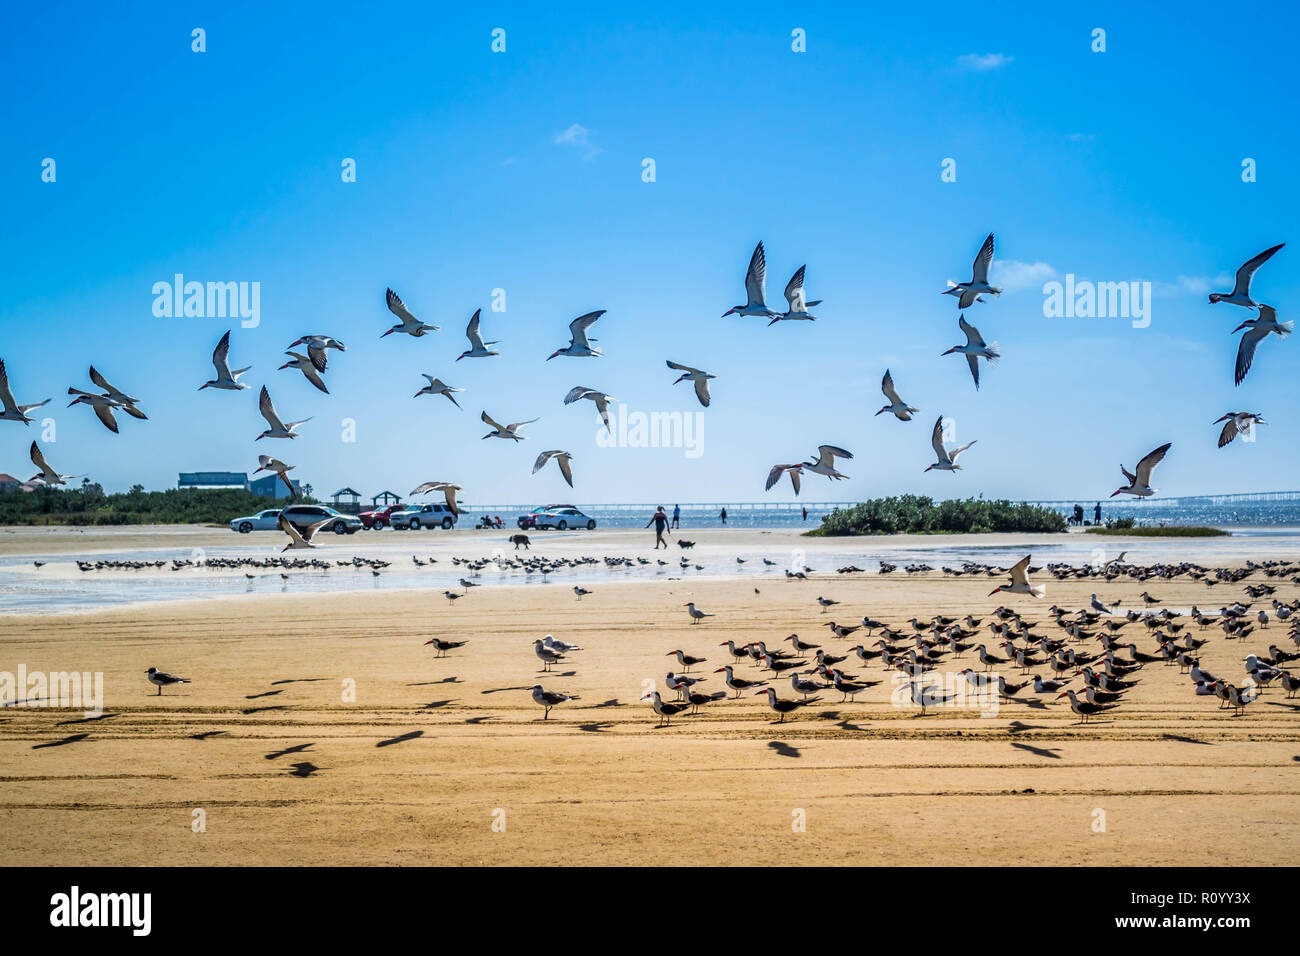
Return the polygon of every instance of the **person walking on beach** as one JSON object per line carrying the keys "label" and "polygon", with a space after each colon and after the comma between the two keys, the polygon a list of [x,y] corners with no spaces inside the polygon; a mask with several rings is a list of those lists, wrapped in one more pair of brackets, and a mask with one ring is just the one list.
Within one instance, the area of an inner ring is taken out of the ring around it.
{"label": "person walking on beach", "polygon": [[675,530],[679,528],[680,512],[680,506],[675,504],[672,519],[671,527]]}
{"label": "person walking on beach", "polygon": [[720,514],[720,518],[722,525],[726,526],[727,518],[727,513],[725,507],[722,507]]}
{"label": "person walking on beach", "polygon": [[652,523],[655,526],[656,538],[655,548],[656,550],[662,545],[664,549],[669,548],[663,536],[668,524],[668,517],[664,510],[663,506],[659,506],[654,514],[646,526],[648,529]]}

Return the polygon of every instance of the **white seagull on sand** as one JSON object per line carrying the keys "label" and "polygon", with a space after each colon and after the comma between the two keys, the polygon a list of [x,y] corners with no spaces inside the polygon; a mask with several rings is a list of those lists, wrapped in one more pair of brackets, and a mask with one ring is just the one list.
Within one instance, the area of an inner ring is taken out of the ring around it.
{"label": "white seagull on sand", "polygon": [[263,438],[296,438],[300,435],[295,431],[296,427],[312,419],[310,418],[286,423],[281,420],[272,403],[267,387],[263,384],[259,399],[259,411],[270,427],[261,433],[256,440]]}
{"label": "white seagull on sand", "polygon": [[457,357],[456,362],[466,357],[485,357],[496,356],[501,354],[491,346],[499,345],[499,341],[485,342],[480,333],[481,308],[472,315],[467,327],[466,335],[471,345],[471,349],[464,351]]}
{"label": "white seagull on sand", "polygon": [[440,330],[440,326],[430,325],[425,323],[418,319],[408,310],[403,301],[390,287],[386,292],[386,303],[390,311],[402,321],[391,327],[380,336],[384,337],[395,332],[405,333],[415,337],[420,337],[429,332],[435,332]]}
{"label": "white seagull on sand", "polygon": [[1239,386],[1250,369],[1257,346],[1270,333],[1275,333],[1281,338],[1285,338],[1293,331],[1294,323],[1290,321],[1278,323],[1275,308],[1266,304],[1260,304],[1258,317],[1244,321],[1233,332],[1249,329],[1241,338],[1236,360],[1234,383]]}
{"label": "white seagull on sand", "polygon": [[1155,494],[1156,490],[1150,486],[1150,480],[1153,470],[1162,460],[1170,448],[1172,443],[1165,443],[1149,453],[1139,461],[1136,467],[1136,474],[1129,472],[1121,463],[1121,470],[1129,484],[1114,491],[1110,497],[1114,497],[1120,494],[1128,494],[1137,497],[1148,497]]}
{"label": "white seagull on sand", "polygon": [[913,415],[921,411],[909,405],[900,398],[895,388],[890,371],[887,369],[882,380],[882,392],[889,401],[888,405],[883,406],[876,414],[877,416],[887,412],[894,414],[899,420],[910,421]]}
{"label": "white seagull on sand", "polygon": [[941,354],[961,353],[965,355],[977,390],[979,386],[979,373],[978,358],[983,357],[992,365],[996,363],[1001,356],[997,343],[986,345],[978,329],[966,322],[963,315],[959,315],[959,328],[965,333],[967,340],[966,344],[953,347]]}
{"label": "white seagull on sand", "polygon": [[421,373],[426,379],[428,384],[417,392],[414,397],[418,398],[422,395],[442,395],[459,408],[459,404],[452,393],[464,391],[464,388],[449,386],[438,378],[425,373]]}
{"label": "white seagull on sand", "polygon": [[571,465],[572,456],[567,451],[557,450],[548,450],[540,453],[534,464],[532,473],[536,474],[550,460],[554,458],[558,465],[559,469],[568,485],[573,488]]}
{"label": "white seagull on sand", "polygon": [[708,381],[717,377],[695,368],[667,360],[666,364],[671,369],[684,372],[673,384],[686,380],[692,381],[698,398],[702,406],[708,407],[710,403]]}
{"label": "white seagull on sand", "polygon": [[1251,298],[1250,287],[1253,276],[1260,266],[1269,259],[1286,244],[1281,243],[1262,252],[1240,266],[1236,273],[1235,284],[1231,293],[1209,293],[1209,304],[1222,302],[1243,307],[1255,308],[1260,305]]}
{"label": "white seagull on sand", "polygon": [[1002,290],[989,284],[988,275],[994,253],[994,235],[990,232],[979,251],[972,266],[972,278],[969,282],[957,283],[949,280],[949,288],[942,293],[958,297],[958,307],[962,309],[968,308],[973,302],[981,301],[983,295],[998,296]]}
{"label": "white seagull on sand", "polygon": [[238,381],[239,377],[251,369],[251,366],[231,371],[228,361],[231,331],[227,330],[214,350],[212,357],[212,361],[217,374],[216,378],[207,382],[200,386],[199,390],[210,387],[227,390],[240,390],[252,387]]}
{"label": "white seagull on sand", "polygon": [[16,404],[8,379],[4,361],[0,358],[0,401],[3,405],[3,410],[0,414],[0,420],[15,421],[20,421],[27,424],[34,420],[26,416],[26,412],[43,406],[52,400],[48,398],[41,402],[25,405]]}
{"label": "white seagull on sand", "polygon": [[748,316],[773,318],[779,315],[765,305],[765,256],[763,244],[760,240],[753,252],[745,278],[747,300],[745,304],[736,306],[724,313],[723,317],[733,314]]}
{"label": "white seagull on sand", "polygon": [[547,360],[559,356],[582,357],[595,357],[603,354],[600,348],[591,346],[590,342],[596,339],[588,339],[587,331],[594,322],[604,315],[606,310],[599,310],[587,313],[573,320],[569,326],[571,336],[569,345],[562,349],[554,351]]}
{"label": "white seagull on sand", "polygon": [[788,283],[784,293],[789,307],[787,312],[777,315],[770,320],[769,325],[785,320],[815,320],[816,316],[809,313],[808,309],[819,305],[822,300],[805,301],[804,283],[806,266],[801,265],[796,271]]}
{"label": "white seagull on sand", "polygon": [[941,414],[935,423],[932,433],[932,445],[937,456],[937,462],[928,466],[924,471],[935,470],[947,470],[951,472],[962,469],[957,463],[958,457],[977,442],[973,441],[960,446],[950,452],[946,450],[943,440],[943,418]]}

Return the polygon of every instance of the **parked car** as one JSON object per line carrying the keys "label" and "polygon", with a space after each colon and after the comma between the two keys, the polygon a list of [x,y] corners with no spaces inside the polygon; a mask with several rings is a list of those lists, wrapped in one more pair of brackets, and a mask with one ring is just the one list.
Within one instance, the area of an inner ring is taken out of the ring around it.
{"label": "parked car", "polygon": [[546,529],[553,528],[560,531],[583,528],[593,531],[596,527],[596,521],[570,505],[549,505],[517,518],[517,525],[522,529]]}
{"label": "parked car", "polygon": [[417,530],[424,528],[440,527],[445,530],[451,530],[456,522],[456,516],[446,504],[427,504],[420,506],[413,506],[394,511],[390,517],[390,524],[394,530]]}
{"label": "parked car", "polygon": [[263,510],[254,515],[232,519],[229,523],[232,530],[242,533],[248,533],[255,530],[276,530],[279,526],[278,521],[280,513],[280,508]]}
{"label": "parked car", "polygon": [[406,506],[396,504],[364,512],[358,515],[365,529],[378,530],[391,524],[391,517],[394,512],[401,510]]}
{"label": "parked car", "polygon": [[293,505],[283,509],[280,513],[290,521],[300,531],[324,521],[323,530],[332,531],[338,534],[351,534],[363,528],[361,520],[356,516],[344,514],[330,507],[321,505]]}

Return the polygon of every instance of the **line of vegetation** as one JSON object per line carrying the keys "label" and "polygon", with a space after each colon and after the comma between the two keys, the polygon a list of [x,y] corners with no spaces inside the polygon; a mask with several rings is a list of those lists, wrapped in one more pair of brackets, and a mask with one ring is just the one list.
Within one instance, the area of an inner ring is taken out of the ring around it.
{"label": "line of vegetation", "polygon": [[1086,529],[1086,533],[1099,535],[1145,537],[1214,537],[1231,535],[1228,531],[1218,528],[1202,526],[1153,525],[1135,525],[1132,518],[1109,520],[1105,526],[1094,526]]}
{"label": "line of vegetation", "polygon": [[869,500],[843,510],[837,509],[824,517],[821,526],[805,533],[810,536],[833,536],[908,533],[920,534],[1017,532],[1022,533],[1065,533],[1067,525],[1064,516],[1054,509],[1023,503],[1015,504],[1006,499],[990,500],[975,498],[937,502],[926,496],[903,495]]}
{"label": "line of vegetation", "polygon": [[[282,507],[289,503],[238,489],[172,489],[148,492],[137,484],[129,492],[105,494],[99,484],[87,482],[80,488],[42,487],[28,492],[17,490],[0,492],[0,525],[48,525],[103,526],[163,524],[225,524],[233,517],[251,514],[264,509]],[[296,503],[311,502],[312,498],[299,498]]]}

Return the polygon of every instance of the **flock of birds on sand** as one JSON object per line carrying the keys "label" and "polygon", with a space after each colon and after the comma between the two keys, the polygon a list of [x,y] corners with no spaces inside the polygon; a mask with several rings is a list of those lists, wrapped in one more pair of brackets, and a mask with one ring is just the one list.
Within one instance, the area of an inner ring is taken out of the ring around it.
{"label": "flock of birds on sand", "polygon": [[[1251,287],[1256,271],[1285,245],[1280,243],[1251,258],[1238,269],[1232,292],[1209,294],[1210,304],[1222,303],[1256,310],[1256,316],[1241,323],[1233,332],[1245,330],[1237,351],[1234,380],[1240,386],[1251,366],[1258,346],[1272,333],[1284,339],[1294,328],[1291,322],[1279,322],[1273,306],[1254,300]],[[942,353],[964,355],[977,390],[981,359],[991,366],[1002,356],[997,343],[987,343],[978,328],[966,321],[964,310],[1003,291],[988,282],[994,255],[994,235],[989,233],[975,257],[969,281],[950,281],[944,293],[953,296],[960,311],[958,325],[966,340]],[[810,310],[822,301],[805,299],[805,266],[798,267],[784,290],[788,308],[783,313],[767,307],[765,294],[766,262],[762,241],[754,249],[745,277],[746,301],[722,314],[769,319],[769,323],[817,319]],[[110,432],[119,432],[117,412],[146,421],[139,399],[116,387],[92,366],[88,375],[99,392],[70,387],[71,405],[87,405]],[[347,351],[343,343],[329,334],[309,334],[292,341],[278,370],[297,369],[316,390],[329,394],[325,378],[330,350]],[[824,443],[809,461],[771,466],[765,486],[769,490],[787,474],[797,495],[805,471],[836,480],[848,477],[836,469],[836,460],[854,457],[842,447]],[[606,311],[596,309],[569,322],[569,343],[546,357],[601,357],[602,351],[589,332]],[[199,387],[236,392],[251,387],[239,379],[253,367],[230,368],[230,331],[225,332],[211,356],[216,375]],[[296,439],[311,417],[286,421],[276,408],[266,385],[261,386],[258,408],[268,427],[256,439]],[[1127,482],[1111,495],[1152,496],[1151,472],[1170,449],[1168,442],[1141,458],[1133,472],[1121,467]],[[441,329],[417,318],[395,291],[386,289],[386,307],[399,320],[379,337],[400,333],[417,339]],[[951,448],[945,446],[942,414],[936,421],[930,439],[937,460],[925,469],[955,473],[963,467],[957,461],[976,441]],[[50,402],[19,404],[14,398],[4,361],[0,358],[0,421],[32,422],[27,413]],[[471,316],[465,332],[470,346],[455,359],[499,357],[499,341],[483,339],[480,308]],[[1228,412],[1221,418],[1220,447],[1266,423],[1258,412]],[[711,405],[710,383],[716,376],[700,368],[667,359],[668,368],[681,373],[674,382],[691,381],[701,406]],[[905,423],[920,411],[901,399],[888,368],[881,382],[887,403],[876,414],[890,413]],[[615,400],[605,391],[580,385],[572,388],[562,400],[566,406],[585,399],[594,403],[606,428],[610,428],[608,405]],[[537,417],[504,424],[483,410],[480,418],[491,430],[482,437],[521,442],[520,429],[541,420]],[[29,454],[39,473],[29,480],[54,486],[85,475],[60,474],[48,461],[34,440]],[[572,453],[550,448],[537,455],[532,470],[534,474],[554,460],[566,483],[573,488]],[[414,396],[442,396],[460,408],[455,394],[464,390],[425,373],[426,384]],[[459,515],[456,494],[462,487],[450,481],[428,481],[410,494],[443,493],[452,512]],[[316,547],[311,541],[319,526],[302,529],[282,520],[281,526],[290,541],[285,550]],[[294,495],[288,472],[296,467],[270,455],[260,455],[258,470],[278,474]]]}
{"label": "flock of birds on sand", "polygon": [[[937,614],[891,625],[868,614],[848,626],[829,618],[823,643],[805,640],[793,633],[777,642],[790,648],[768,647],[765,640],[719,642],[727,650],[712,671],[727,689],[707,690],[701,666],[718,662],[677,647],[667,652],[677,665],[664,676],[669,698],[655,688],[643,694],[661,726],[726,697],[761,696],[779,722],[824,699],[824,693],[840,693],[839,703],[852,702],[896,672],[893,684],[922,716],[939,706],[985,709],[990,701],[1043,708],[1045,699],[1064,700],[1083,724],[1118,710],[1141,683],[1145,667],[1175,667],[1188,677],[1188,694],[1219,699],[1221,708],[1239,715],[1276,683],[1290,700],[1300,693],[1300,679],[1292,670],[1300,660],[1300,596],[1286,602],[1276,596],[1283,583],[1300,587],[1300,565],[1290,560],[1247,562],[1244,567],[1212,569],[1191,563],[1143,565],[1125,563],[1123,554],[1112,561],[1075,566],[1059,563],[1035,569],[1027,556],[1008,569],[971,562],[944,572],[958,576],[1009,576],[990,592],[1044,597],[1046,586],[1030,584],[1029,574],[1044,572],[1058,580],[1094,579],[1145,583],[1141,606],[1120,611],[1120,601],[1103,602],[1094,591],[1087,607],[1069,609],[1052,604],[1044,620],[1031,620],[1013,608],[1000,606],[984,617]],[[1240,647],[1275,622],[1286,625],[1290,651],[1274,643],[1243,656],[1243,678],[1212,674],[1200,661],[1212,628]],[[1171,610],[1150,590],[1156,584],[1186,578],[1208,585],[1241,584],[1247,601],[1232,601],[1207,614],[1194,604],[1187,613]],[[584,648],[548,634],[531,642],[543,676]],[[547,721],[553,708],[579,700],[578,695],[534,683],[529,694]],[[952,695],[928,681],[969,653],[972,665],[955,672],[966,684]],[[433,637],[424,642],[438,659],[465,648],[470,641]],[[147,678],[159,689],[189,680],[150,668]],[[718,616],[688,601],[684,605],[692,626]],[[818,594],[816,604],[823,615],[841,607],[839,601]],[[789,680],[792,696],[781,697],[776,686]],[[579,602],[591,590],[574,585]],[[881,668],[878,680],[860,671]],[[1008,680],[1009,670],[1024,679]],[[466,590],[476,585],[462,578]]]}

